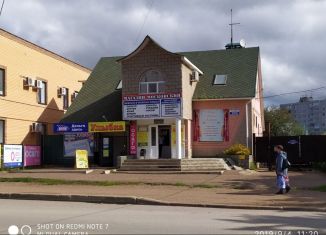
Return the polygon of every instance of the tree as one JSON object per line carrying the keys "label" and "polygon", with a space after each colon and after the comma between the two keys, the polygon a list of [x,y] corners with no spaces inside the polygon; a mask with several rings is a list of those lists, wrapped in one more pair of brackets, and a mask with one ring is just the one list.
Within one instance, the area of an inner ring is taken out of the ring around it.
{"label": "tree", "polygon": [[288,110],[284,109],[280,109],[280,108],[275,106],[271,106],[264,109],[265,117],[265,121],[271,123],[271,136],[292,136],[303,135],[304,133],[304,128],[296,121]]}

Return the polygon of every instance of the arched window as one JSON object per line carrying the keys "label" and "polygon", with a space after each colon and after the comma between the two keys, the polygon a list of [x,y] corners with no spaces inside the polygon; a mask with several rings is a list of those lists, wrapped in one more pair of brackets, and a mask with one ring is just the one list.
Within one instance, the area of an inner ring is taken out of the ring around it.
{"label": "arched window", "polygon": [[164,87],[165,83],[163,78],[162,73],[156,70],[149,70],[142,74],[142,75],[140,79],[139,88],[139,93],[144,94],[156,93],[160,93],[164,92]]}

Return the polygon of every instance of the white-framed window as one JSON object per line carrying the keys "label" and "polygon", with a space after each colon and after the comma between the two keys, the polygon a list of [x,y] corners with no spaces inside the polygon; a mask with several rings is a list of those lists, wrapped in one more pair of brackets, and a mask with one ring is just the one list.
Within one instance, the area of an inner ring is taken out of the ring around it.
{"label": "white-framed window", "polygon": [[5,70],[2,68],[0,68],[0,96],[4,96],[5,92]]}
{"label": "white-framed window", "polygon": [[38,103],[41,104],[47,104],[47,83],[45,81],[41,81],[41,85],[42,84],[40,88],[39,87],[37,92],[38,94]]}
{"label": "white-framed window", "polygon": [[226,85],[227,79],[227,75],[225,74],[215,74],[214,76],[213,85]]}
{"label": "white-framed window", "polygon": [[165,90],[165,82],[161,73],[162,72],[160,72],[156,70],[149,70],[145,72],[141,77],[139,85],[139,93],[144,94],[163,93]]}

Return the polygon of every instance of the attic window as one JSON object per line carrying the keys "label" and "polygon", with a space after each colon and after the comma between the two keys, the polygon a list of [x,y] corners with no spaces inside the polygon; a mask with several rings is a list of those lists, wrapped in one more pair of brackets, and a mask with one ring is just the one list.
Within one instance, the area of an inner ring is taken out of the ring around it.
{"label": "attic window", "polygon": [[214,77],[213,85],[226,85],[227,77],[228,76],[224,74],[224,75],[215,74]]}
{"label": "attic window", "polygon": [[120,80],[116,88],[116,90],[118,90],[122,89],[122,80]]}

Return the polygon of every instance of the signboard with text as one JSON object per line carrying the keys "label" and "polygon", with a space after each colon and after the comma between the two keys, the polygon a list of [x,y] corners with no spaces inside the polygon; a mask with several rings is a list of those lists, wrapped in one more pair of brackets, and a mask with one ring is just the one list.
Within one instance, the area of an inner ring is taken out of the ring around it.
{"label": "signboard with text", "polygon": [[79,169],[87,169],[89,167],[88,164],[88,152],[85,150],[76,150],[76,168]]}
{"label": "signboard with text", "polygon": [[130,143],[130,151],[129,151],[131,155],[136,155],[137,153],[137,125],[135,121],[131,121],[130,124],[130,137],[129,135]]}
{"label": "signboard with text", "polygon": [[88,124],[88,128],[89,132],[124,132],[125,130],[125,122],[123,121],[116,121],[114,122],[89,122]]}
{"label": "signboard with text", "polygon": [[54,133],[67,132],[88,132],[88,124],[86,123],[57,123],[53,124],[53,129]]}
{"label": "signboard with text", "polygon": [[39,146],[24,146],[24,166],[37,166],[41,165],[41,147]]}
{"label": "signboard with text", "polygon": [[205,110],[200,110],[199,117],[200,134],[199,139],[201,141],[223,141],[223,137],[224,117],[224,111],[221,109],[203,109]]}
{"label": "signboard with text", "polygon": [[23,163],[23,149],[22,145],[4,145],[3,154],[3,163],[4,167],[12,168],[17,167],[22,167]]}
{"label": "signboard with text", "polygon": [[170,117],[178,117],[182,116],[181,109],[182,104],[181,103],[181,95],[177,93],[178,94],[158,94],[136,95],[128,95],[123,97],[123,120],[149,119],[161,118]]}

